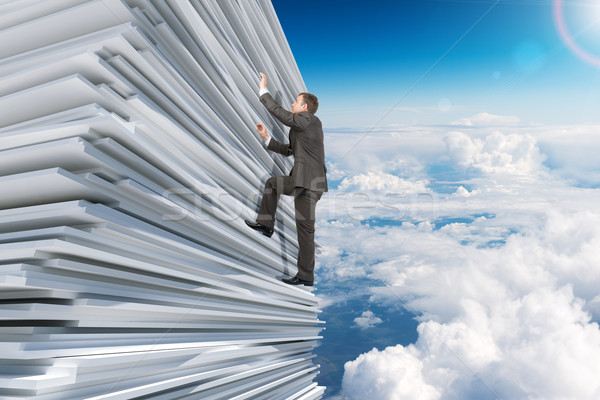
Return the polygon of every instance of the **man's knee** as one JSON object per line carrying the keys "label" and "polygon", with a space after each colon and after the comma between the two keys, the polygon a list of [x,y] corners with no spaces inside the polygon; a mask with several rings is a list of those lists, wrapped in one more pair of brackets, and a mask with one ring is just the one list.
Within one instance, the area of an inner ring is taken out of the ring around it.
{"label": "man's knee", "polygon": [[265,183],[265,187],[263,192],[266,194],[271,194],[279,191],[279,190],[276,177],[270,177]]}
{"label": "man's knee", "polygon": [[268,178],[265,184],[265,188],[272,188],[277,186],[277,179],[275,176],[273,177]]}

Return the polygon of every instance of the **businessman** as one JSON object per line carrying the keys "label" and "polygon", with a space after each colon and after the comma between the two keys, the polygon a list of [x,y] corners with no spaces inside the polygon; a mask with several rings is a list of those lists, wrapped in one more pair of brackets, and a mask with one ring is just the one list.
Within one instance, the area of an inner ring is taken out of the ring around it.
{"label": "businessman", "polygon": [[259,87],[260,100],[274,117],[290,128],[288,144],[281,143],[270,137],[264,124],[256,124],[257,131],[266,142],[267,149],[286,156],[294,155],[293,168],[288,176],[276,176],[269,178],[266,182],[256,222],[245,221],[247,225],[268,237],[272,237],[278,200],[281,194],[294,196],[295,216],[299,248],[297,263],[298,271],[294,277],[281,279],[286,284],[312,286],[314,281],[315,250],[314,239],[315,211],[317,203],[327,188],[323,133],[321,121],[315,115],[318,108],[318,98],[311,93],[302,93],[297,96],[296,100],[291,106],[291,112],[284,109],[273,98],[267,88],[267,77],[260,72],[261,80]]}

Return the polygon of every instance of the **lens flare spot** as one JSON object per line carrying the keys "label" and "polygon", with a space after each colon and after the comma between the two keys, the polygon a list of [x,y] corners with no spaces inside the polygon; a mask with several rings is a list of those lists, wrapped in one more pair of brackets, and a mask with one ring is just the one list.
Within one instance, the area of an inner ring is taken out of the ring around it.
{"label": "lens flare spot", "polygon": [[521,69],[529,71],[532,71],[536,70],[543,64],[543,60],[542,60],[544,53],[541,47],[537,42],[533,41],[523,41],[516,47],[513,53],[513,60],[516,65]]}
{"label": "lens flare spot", "polygon": [[591,13],[598,17],[580,27],[579,25],[574,31],[570,30],[566,21],[565,15],[564,0],[554,0],[553,9],[553,14],[555,23],[562,40],[570,51],[585,62],[600,68],[600,56],[593,53],[581,45],[580,41],[592,32],[597,32],[600,25],[600,8],[596,3],[588,7],[584,7],[579,12],[587,14]]}
{"label": "lens flare spot", "polygon": [[438,103],[438,107],[440,111],[445,112],[449,111],[452,107],[452,102],[447,98],[441,98]]}

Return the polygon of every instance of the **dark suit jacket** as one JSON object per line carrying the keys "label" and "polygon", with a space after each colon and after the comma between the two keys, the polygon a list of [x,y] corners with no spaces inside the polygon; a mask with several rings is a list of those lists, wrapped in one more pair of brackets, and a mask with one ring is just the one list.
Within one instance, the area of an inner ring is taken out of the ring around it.
{"label": "dark suit jacket", "polygon": [[327,184],[324,149],[324,139],[321,121],[313,114],[306,112],[295,114],[282,108],[272,97],[269,93],[265,93],[259,98],[273,116],[290,128],[289,135],[289,144],[283,144],[271,138],[267,149],[271,150],[286,156],[294,155],[294,164],[290,174],[294,186],[321,192],[328,191]]}

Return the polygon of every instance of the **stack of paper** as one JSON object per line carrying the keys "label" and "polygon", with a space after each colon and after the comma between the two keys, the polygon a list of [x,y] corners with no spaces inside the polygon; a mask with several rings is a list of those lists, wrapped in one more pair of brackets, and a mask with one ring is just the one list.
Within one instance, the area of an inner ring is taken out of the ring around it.
{"label": "stack of paper", "polygon": [[312,352],[322,329],[318,298],[307,289],[282,284],[280,277],[295,274],[297,247],[292,203],[282,198],[275,235],[270,239],[246,227],[243,219],[254,219],[265,180],[274,174],[287,174],[291,165],[288,159],[267,152],[253,125],[264,122],[277,140],[286,141],[286,129],[269,115],[258,99],[258,70],[268,74],[271,94],[288,105],[305,87],[273,9],[268,0],[52,0],[0,0],[0,317],[0,398],[5,399],[319,399],[325,390],[313,381],[318,371]]}

